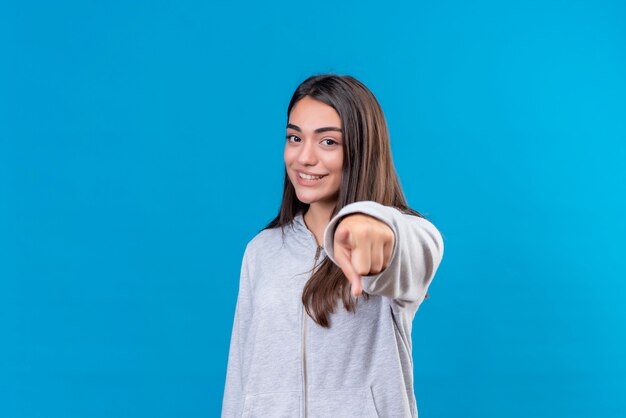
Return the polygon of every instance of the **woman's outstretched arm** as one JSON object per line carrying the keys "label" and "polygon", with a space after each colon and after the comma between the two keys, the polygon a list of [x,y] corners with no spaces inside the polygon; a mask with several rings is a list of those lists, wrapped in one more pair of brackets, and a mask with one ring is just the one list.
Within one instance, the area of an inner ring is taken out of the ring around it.
{"label": "woman's outstretched arm", "polygon": [[[442,260],[444,247],[442,236],[438,230],[430,221],[417,216],[403,213],[394,207],[383,205],[373,201],[360,201],[346,205],[331,219],[324,232],[324,247],[329,258],[340,267],[344,260],[337,261],[339,257],[335,253],[335,233],[337,226],[350,214],[365,214],[382,222],[390,228],[393,233],[393,249],[387,266],[379,273],[361,276],[362,290],[370,294],[375,294],[391,298],[401,307],[412,305],[416,310],[423,300],[430,284]],[[347,277],[354,272],[348,265],[344,272],[348,271]]]}

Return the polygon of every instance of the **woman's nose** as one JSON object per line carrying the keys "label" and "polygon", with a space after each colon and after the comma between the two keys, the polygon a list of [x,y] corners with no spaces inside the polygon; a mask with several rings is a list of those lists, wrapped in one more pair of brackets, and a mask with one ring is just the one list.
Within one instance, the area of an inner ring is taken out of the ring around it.
{"label": "woman's nose", "polygon": [[315,165],[317,162],[317,158],[315,150],[313,141],[308,141],[300,148],[300,152],[298,156],[298,162],[303,165]]}

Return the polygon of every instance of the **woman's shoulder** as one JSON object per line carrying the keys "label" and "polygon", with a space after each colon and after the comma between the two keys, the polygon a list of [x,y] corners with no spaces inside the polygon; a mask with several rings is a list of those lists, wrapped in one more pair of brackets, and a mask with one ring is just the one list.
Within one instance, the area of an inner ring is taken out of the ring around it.
{"label": "woman's shoulder", "polygon": [[283,230],[279,227],[275,227],[273,228],[266,228],[261,230],[252,237],[249,241],[246,247],[246,252],[257,252],[260,250],[274,247],[276,244],[280,244],[283,239]]}

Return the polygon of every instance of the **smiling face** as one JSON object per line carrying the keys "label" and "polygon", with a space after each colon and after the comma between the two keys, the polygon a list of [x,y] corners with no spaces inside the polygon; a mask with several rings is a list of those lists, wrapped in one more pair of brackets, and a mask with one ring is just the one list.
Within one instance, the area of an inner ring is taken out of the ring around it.
{"label": "smiling face", "polygon": [[334,205],[337,199],[342,175],[343,156],[341,124],[340,116],[333,107],[307,96],[295,103],[290,113],[287,128],[287,135],[284,152],[284,160],[288,176],[295,189],[296,195],[301,202],[312,205]]}

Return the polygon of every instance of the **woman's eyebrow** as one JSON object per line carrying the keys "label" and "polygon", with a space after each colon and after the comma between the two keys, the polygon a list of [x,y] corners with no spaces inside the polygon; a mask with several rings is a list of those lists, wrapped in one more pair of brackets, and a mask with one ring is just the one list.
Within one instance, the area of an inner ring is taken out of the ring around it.
{"label": "woman's eyebrow", "polygon": [[[322,127],[314,130],[314,133],[320,133],[330,131],[334,131],[341,132],[343,131],[339,128],[335,127]],[[295,130],[299,132],[303,131],[296,125],[289,123],[288,122],[287,127]]]}

